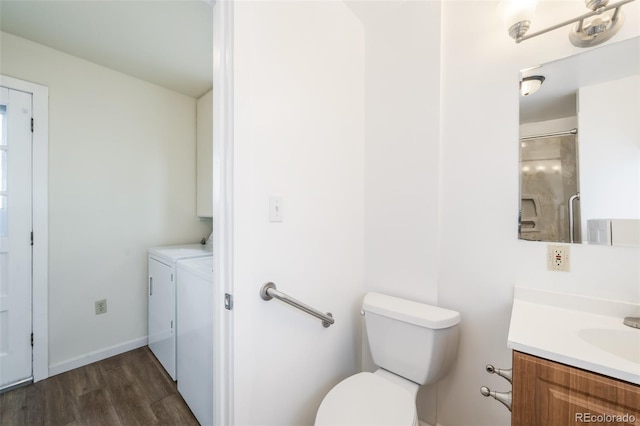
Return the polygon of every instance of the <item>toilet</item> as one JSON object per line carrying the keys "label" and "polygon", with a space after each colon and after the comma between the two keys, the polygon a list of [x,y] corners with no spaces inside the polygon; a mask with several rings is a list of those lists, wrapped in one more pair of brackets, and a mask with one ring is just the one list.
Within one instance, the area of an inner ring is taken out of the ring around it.
{"label": "toilet", "polygon": [[461,317],[458,312],[378,293],[366,293],[362,306],[371,353],[378,370],[373,373],[362,372],[349,377],[336,385],[324,398],[318,410],[315,421],[315,426],[336,425],[382,425],[415,426],[419,425],[415,401],[419,386],[436,382],[447,373],[456,356],[458,343],[458,325]]}

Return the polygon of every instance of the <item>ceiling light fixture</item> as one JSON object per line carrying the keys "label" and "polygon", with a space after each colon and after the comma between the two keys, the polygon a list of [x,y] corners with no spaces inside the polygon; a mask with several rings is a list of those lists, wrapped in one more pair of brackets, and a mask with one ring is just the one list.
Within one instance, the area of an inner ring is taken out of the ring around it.
{"label": "ceiling light fixture", "polygon": [[540,88],[542,84],[545,80],[544,76],[537,75],[535,76],[524,77],[520,82],[520,92],[522,96],[527,96],[536,92]]}
{"label": "ceiling light fixture", "polygon": [[624,19],[621,6],[636,0],[622,0],[609,5],[609,0],[585,0],[585,6],[592,11],[560,23],[530,34],[526,34],[530,27],[535,14],[536,0],[502,0],[499,5],[499,10],[508,28],[509,35],[518,43],[537,36],[571,24],[575,24],[570,31],[569,38],[572,44],[578,47],[591,47],[602,43],[613,37],[623,25]]}

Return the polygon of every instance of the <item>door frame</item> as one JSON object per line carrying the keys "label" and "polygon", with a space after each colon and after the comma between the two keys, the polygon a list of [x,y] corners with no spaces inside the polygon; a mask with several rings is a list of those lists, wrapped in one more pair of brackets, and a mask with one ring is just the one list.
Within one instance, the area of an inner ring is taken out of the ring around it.
{"label": "door frame", "polygon": [[32,115],[34,122],[32,137],[32,227],[34,236],[32,248],[32,326],[33,338],[32,361],[33,380],[35,382],[48,378],[48,367],[48,87],[4,75],[0,75],[0,85],[7,88],[32,94]]}
{"label": "door frame", "polygon": [[[213,250],[215,254],[213,258],[213,344],[215,349],[213,355],[213,393],[214,425],[234,425],[234,352],[233,263],[233,242],[234,220],[233,211],[234,165],[234,123],[233,42],[234,0],[218,0],[213,3],[213,121],[213,186]],[[226,295],[230,296],[230,307],[225,308]]]}

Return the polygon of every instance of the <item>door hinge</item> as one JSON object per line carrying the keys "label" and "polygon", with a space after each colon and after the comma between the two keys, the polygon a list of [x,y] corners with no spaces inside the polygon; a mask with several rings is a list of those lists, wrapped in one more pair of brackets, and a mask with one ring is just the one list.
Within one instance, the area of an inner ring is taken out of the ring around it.
{"label": "door hinge", "polygon": [[233,296],[227,293],[225,293],[225,297],[224,301],[225,309],[230,310],[234,309],[233,308]]}
{"label": "door hinge", "polygon": [[31,246],[35,245],[34,244],[34,236],[33,231],[31,231],[30,236]]}
{"label": "door hinge", "polygon": [[173,320],[171,320],[170,325],[171,330],[173,330]]}
{"label": "door hinge", "polygon": [[174,280],[174,274],[171,274],[171,282],[175,281]]}
{"label": "door hinge", "polygon": [[33,348],[34,344],[34,335],[35,334],[31,333],[31,345]]}
{"label": "door hinge", "polygon": [[32,134],[34,130],[34,120],[32,117],[30,123],[31,129]]}

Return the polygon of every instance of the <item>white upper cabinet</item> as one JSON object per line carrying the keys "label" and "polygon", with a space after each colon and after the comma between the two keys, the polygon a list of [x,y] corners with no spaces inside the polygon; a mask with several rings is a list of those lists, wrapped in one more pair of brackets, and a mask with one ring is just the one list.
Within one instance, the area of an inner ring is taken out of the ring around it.
{"label": "white upper cabinet", "polygon": [[197,217],[212,217],[213,204],[212,197],[213,188],[212,187],[213,173],[212,169],[213,141],[213,129],[212,125],[213,105],[212,91],[210,91],[198,99],[197,104]]}

